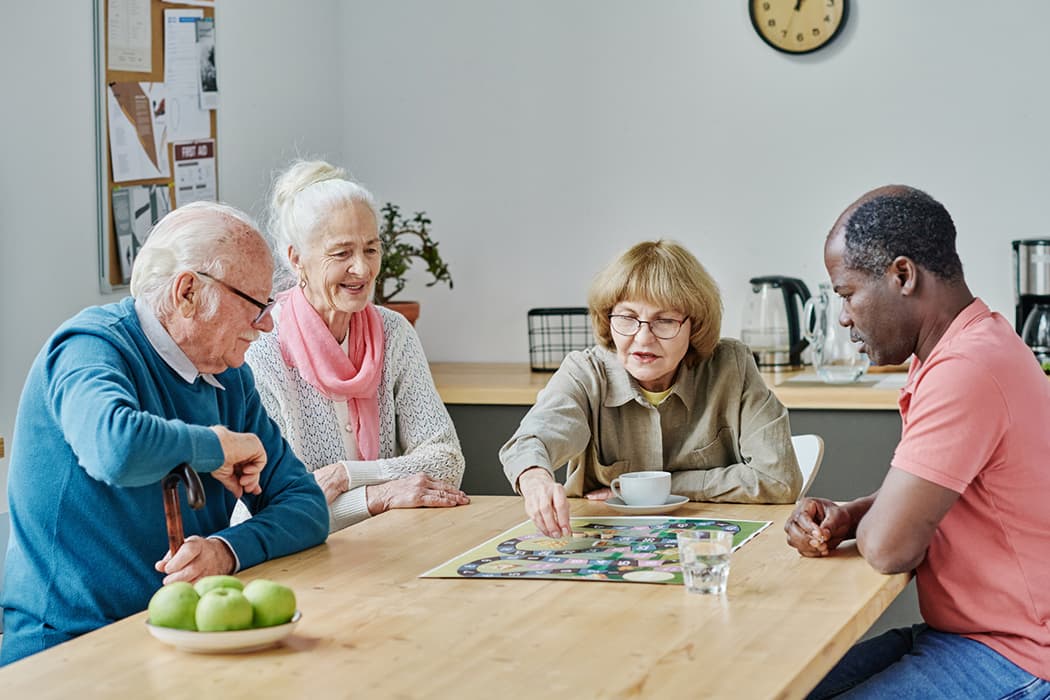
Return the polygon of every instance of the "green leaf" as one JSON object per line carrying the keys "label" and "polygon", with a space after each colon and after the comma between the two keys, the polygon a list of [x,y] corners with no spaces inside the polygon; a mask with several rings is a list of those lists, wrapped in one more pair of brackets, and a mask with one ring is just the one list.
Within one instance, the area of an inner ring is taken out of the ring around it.
{"label": "green leaf", "polygon": [[439,282],[446,283],[451,290],[453,283],[447,264],[443,260],[438,250],[438,244],[430,237],[429,228],[432,222],[424,212],[417,212],[409,219],[402,216],[398,205],[388,202],[381,209],[381,223],[379,235],[383,251],[383,255],[376,283],[376,304],[386,303],[403,290],[407,283],[406,276],[413,263],[413,259],[420,259],[425,263],[431,279],[425,286],[433,286]]}

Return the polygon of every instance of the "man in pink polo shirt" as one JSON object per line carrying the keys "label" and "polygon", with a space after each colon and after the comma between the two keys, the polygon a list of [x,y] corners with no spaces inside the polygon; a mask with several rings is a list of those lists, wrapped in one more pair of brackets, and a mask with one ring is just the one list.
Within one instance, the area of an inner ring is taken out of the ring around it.
{"label": "man in pink polo shirt", "polygon": [[899,399],[904,431],[880,491],[844,504],[810,497],[801,502],[785,526],[789,543],[805,556],[824,557],[845,539],[856,538],[859,551],[873,567],[887,574],[915,570],[923,624],[893,631],[854,646],[809,697],[888,698],[1050,698],[1050,382],[1008,321],[971,295],[955,247],[955,227],[945,208],[923,192],[905,186],[889,186],[870,191],[847,208],[834,225],[825,244],[825,264],[836,292],[843,298],[842,323],[876,364],[896,364],[912,358],[908,380]]}

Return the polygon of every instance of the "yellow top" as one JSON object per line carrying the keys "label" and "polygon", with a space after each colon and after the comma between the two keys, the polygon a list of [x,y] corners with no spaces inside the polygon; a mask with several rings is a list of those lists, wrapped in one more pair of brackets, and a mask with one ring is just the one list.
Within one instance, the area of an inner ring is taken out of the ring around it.
{"label": "yellow top", "polygon": [[657,392],[651,392],[643,388],[639,387],[640,392],[649,403],[654,406],[659,406],[670,394],[673,387],[663,391]]}

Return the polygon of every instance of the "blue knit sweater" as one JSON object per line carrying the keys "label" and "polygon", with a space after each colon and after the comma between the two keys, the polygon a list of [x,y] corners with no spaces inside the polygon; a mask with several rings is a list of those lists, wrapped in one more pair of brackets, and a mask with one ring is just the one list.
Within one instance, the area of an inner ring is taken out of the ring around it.
{"label": "blue knit sweater", "polygon": [[[85,310],[59,328],[36,357],[23,390],[13,436],[8,487],[11,531],[2,604],[5,610],[0,665],[41,650],[144,609],[164,576],[153,568],[168,549],[160,480],[175,466],[184,461],[200,473],[206,496],[206,506],[198,512],[188,508],[183,488],[179,488],[185,535],[222,536],[232,547],[243,568],[324,542],[329,527],[325,497],[261,406],[250,369],[246,365],[217,375],[224,392],[199,379],[188,385],[155,352],[141,329],[131,297],[118,303]],[[224,460],[219,441],[209,426],[218,424],[259,436],[269,459],[261,475],[262,495],[244,497],[255,517],[231,529],[228,523],[236,498],[210,475]]]}

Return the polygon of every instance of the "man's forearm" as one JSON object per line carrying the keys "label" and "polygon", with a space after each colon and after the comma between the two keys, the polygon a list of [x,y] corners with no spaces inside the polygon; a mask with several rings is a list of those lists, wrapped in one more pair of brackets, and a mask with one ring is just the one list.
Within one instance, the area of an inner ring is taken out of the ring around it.
{"label": "man's forearm", "polygon": [[850,519],[850,530],[847,539],[851,539],[856,538],[859,525],[861,521],[870,509],[876,498],[878,490],[870,495],[853,500],[842,505],[849,515]]}

